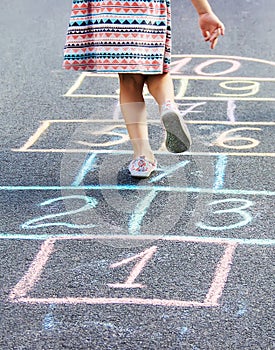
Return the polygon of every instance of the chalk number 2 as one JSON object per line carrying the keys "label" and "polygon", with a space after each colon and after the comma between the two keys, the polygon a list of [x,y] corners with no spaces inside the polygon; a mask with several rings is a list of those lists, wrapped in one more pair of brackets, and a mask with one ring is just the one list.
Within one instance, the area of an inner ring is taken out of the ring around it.
{"label": "chalk number 2", "polygon": [[252,218],[251,214],[247,211],[244,209],[246,209],[253,205],[253,202],[248,200],[235,198],[231,198],[227,199],[214,201],[208,204],[210,206],[219,205],[217,204],[226,203],[242,203],[242,205],[236,207],[224,209],[216,210],[212,212],[215,214],[221,214],[230,213],[237,214],[243,219],[239,221],[230,225],[220,226],[215,226],[207,225],[202,222],[197,223],[197,227],[207,230],[216,230],[216,231],[232,229],[238,228],[247,225],[250,221],[251,223]]}
{"label": "chalk number 2", "polygon": [[47,220],[55,218],[59,218],[64,217],[70,215],[74,215],[78,213],[84,212],[96,207],[97,203],[96,199],[92,197],[77,195],[72,196],[60,197],[48,200],[40,204],[40,206],[47,206],[52,204],[58,202],[66,200],[82,200],[86,203],[82,207],[72,210],[65,212],[56,213],[43,216],[29,220],[21,226],[24,229],[33,229],[54,226],[65,226],[71,228],[89,228],[97,226],[93,224],[78,224],[60,221],[52,222],[44,222]]}

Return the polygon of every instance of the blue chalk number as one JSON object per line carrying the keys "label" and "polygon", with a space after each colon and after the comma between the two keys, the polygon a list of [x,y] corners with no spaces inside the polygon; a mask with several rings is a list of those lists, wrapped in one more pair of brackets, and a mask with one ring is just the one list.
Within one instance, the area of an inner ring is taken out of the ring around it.
{"label": "blue chalk number", "polygon": [[243,220],[237,222],[230,225],[220,226],[215,226],[205,225],[205,224],[201,222],[197,223],[197,226],[205,230],[216,230],[216,231],[232,229],[236,229],[246,225],[251,222],[252,218],[251,214],[245,210],[243,210],[248,208],[253,205],[253,202],[248,200],[235,198],[231,198],[227,199],[214,201],[207,205],[211,206],[223,203],[244,203],[243,205],[236,207],[228,209],[224,209],[213,211],[214,214],[217,214],[232,213],[240,215],[243,219]]}
{"label": "blue chalk number", "polygon": [[68,200],[82,200],[86,203],[78,209],[52,214],[50,214],[29,220],[20,226],[24,229],[30,229],[43,228],[53,226],[64,226],[70,228],[89,228],[97,226],[93,224],[79,224],[59,221],[55,222],[42,222],[49,219],[58,218],[66,216],[71,216],[83,212],[87,211],[96,207],[98,202],[95,198],[86,196],[76,195],[71,196],[61,197],[48,200],[38,205],[43,206],[47,206],[57,202]]}

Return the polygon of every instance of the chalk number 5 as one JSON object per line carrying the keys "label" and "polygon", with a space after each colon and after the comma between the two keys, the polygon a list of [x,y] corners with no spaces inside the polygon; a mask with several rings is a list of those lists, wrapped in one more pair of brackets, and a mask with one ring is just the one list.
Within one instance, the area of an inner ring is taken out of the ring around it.
{"label": "chalk number 5", "polygon": [[250,221],[251,223],[252,218],[251,214],[247,211],[244,209],[246,209],[253,205],[253,202],[248,200],[242,199],[232,198],[227,199],[214,201],[208,204],[208,205],[212,206],[217,205],[223,203],[243,203],[242,205],[235,207],[227,209],[222,209],[213,211],[214,214],[221,214],[230,213],[237,214],[243,219],[239,221],[230,225],[220,226],[215,226],[207,225],[202,222],[197,223],[197,226],[205,230],[214,230],[218,231],[225,230],[234,229],[247,225]]}

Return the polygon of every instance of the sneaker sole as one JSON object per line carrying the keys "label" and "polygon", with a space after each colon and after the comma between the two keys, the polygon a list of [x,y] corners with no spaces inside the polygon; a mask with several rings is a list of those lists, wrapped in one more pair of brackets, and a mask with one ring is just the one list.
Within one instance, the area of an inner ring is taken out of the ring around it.
{"label": "sneaker sole", "polygon": [[167,133],[166,138],[166,147],[169,152],[174,153],[181,153],[187,151],[190,147],[192,143],[191,138],[189,131],[187,127],[181,119],[180,115],[174,112],[169,112],[162,114],[162,122]]}
{"label": "sneaker sole", "polygon": [[157,167],[157,163],[154,168],[146,172],[136,171],[132,170],[132,171],[128,168],[129,171],[132,177],[139,178],[148,178],[155,170],[156,172]]}
{"label": "sneaker sole", "polygon": [[142,173],[140,172],[130,171],[131,176],[137,178],[148,178],[151,174],[151,173],[155,171],[155,169],[151,170],[153,171],[143,172]]}

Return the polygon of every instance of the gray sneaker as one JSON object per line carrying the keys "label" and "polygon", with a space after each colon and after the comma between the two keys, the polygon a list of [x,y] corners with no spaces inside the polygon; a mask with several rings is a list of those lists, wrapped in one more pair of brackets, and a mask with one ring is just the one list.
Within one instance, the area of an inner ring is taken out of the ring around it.
{"label": "gray sneaker", "polygon": [[169,152],[176,153],[180,153],[184,152],[188,150],[192,143],[190,134],[188,129],[182,118],[178,109],[176,106],[170,103],[167,103],[162,106],[161,111],[161,119],[163,124],[166,131],[166,147]]}

